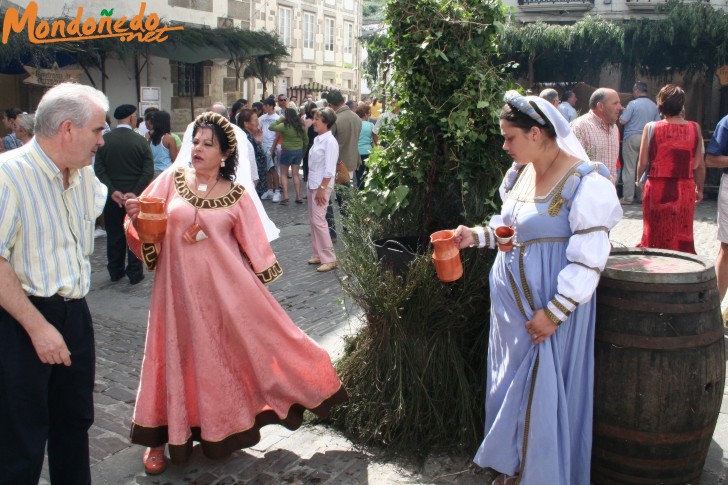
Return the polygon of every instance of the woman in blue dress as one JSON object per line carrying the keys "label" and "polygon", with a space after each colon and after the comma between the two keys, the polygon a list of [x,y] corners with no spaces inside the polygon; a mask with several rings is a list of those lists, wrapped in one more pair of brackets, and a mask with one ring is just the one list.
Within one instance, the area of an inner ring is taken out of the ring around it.
{"label": "woman in blue dress", "polygon": [[[607,233],[621,218],[622,210],[608,171],[602,164],[591,162],[564,119],[552,105],[537,97],[524,97],[510,90],[500,117],[501,131],[505,139],[503,149],[515,160],[500,188],[503,206],[500,214],[493,217],[487,227],[457,227],[456,239],[461,247],[500,248],[489,277],[491,297],[489,344],[487,367],[484,439],[474,459],[479,466],[492,468],[500,473],[493,484],[541,484],[580,485],[590,483],[592,427],[595,313],[595,289],[611,248]],[[497,243],[494,230],[505,225],[516,231],[511,246]]]}

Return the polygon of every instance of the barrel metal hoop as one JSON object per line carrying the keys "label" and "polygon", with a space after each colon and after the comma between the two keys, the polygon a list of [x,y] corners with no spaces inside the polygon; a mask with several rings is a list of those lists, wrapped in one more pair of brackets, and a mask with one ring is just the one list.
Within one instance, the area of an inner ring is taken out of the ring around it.
{"label": "barrel metal hoop", "polygon": [[633,311],[665,314],[669,315],[674,314],[695,314],[710,311],[720,307],[720,302],[717,298],[713,300],[708,299],[698,303],[674,303],[658,302],[646,300],[630,299],[604,295],[597,295],[598,304],[604,304],[621,311]]}
{"label": "barrel metal hoop", "polygon": [[594,422],[594,433],[605,437],[627,440],[633,443],[647,444],[652,445],[682,443],[704,439],[712,436],[716,422],[715,420],[709,425],[702,428],[680,433],[664,433],[646,432],[629,429],[602,422]]}
{"label": "barrel metal hoop", "polygon": [[599,288],[610,288],[627,291],[634,291],[642,293],[647,290],[651,293],[693,293],[717,289],[717,280],[714,278],[708,281],[684,284],[651,283],[647,288],[643,282],[635,282],[602,277],[599,283]]}
{"label": "barrel metal hoop", "polygon": [[[631,466],[637,468],[657,471],[662,470],[667,471],[673,468],[690,466],[705,460],[708,449],[690,455],[686,455],[679,457],[673,457],[662,459],[652,459],[636,458],[631,455],[626,455],[612,451],[608,451],[598,446],[593,449],[595,455],[605,461],[616,462],[622,465]],[[674,482],[677,483],[686,483],[684,482]]]}
{"label": "barrel metal hoop", "polygon": [[[661,485],[672,484],[681,485],[691,483],[700,476],[702,469],[686,475],[674,477],[670,477],[670,479],[660,478],[649,478],[619,473],[607,467],[592,463],[592,477],[597,471],[599,474],[599,483],[627,484],[642,485]],[[605,481],[605,477],[610,479],[613,481]]]}
{"label": "barrel metal hoop", "polygon": [[626,334],[614,332],[596,330],[596,340],[600,342],[609,343],[620,347],[670,351],[671,350],[681,350],[691,348],[696,348],[708,346],[724,339],[724,328],[715,328],[708,332],[696,335],[689,336],[659,337],[643,336]]}

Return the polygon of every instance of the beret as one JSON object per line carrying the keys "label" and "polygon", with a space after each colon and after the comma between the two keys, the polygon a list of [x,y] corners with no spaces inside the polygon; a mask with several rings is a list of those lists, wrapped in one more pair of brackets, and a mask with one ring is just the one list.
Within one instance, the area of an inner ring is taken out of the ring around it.
{"label": "beret", "polygon": [[132,114],[137,111],[136,106],[129,104],[122,104],[115,109],[113,115],[116,120],[121,120],[126,118]]}

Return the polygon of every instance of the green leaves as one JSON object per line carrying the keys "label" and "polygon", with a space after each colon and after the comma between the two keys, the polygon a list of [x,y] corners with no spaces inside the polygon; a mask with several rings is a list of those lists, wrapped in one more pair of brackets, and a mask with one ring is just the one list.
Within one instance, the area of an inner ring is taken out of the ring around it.
{"label": "green leaves", "polygon": [[487,194],[486,186],[498,185],[507,162],[501,149],[498,115],[502,104],[502,94],[512,84],[503,78],[504,67],[493,63],[499,52],[497,37],[505,22],[505,12],[500,3],[492,1],[394,0],[388,4],[386,16],[389,26],[386,34],[373,35],[366,38],[369,57],[367,68],[371,78],[378,81],[377,89],[388,94],[400,94],[402,110],[399,120],[392,131],[382,136],[389,146],[370,158],[370,173],[366,188],[366,199],[375,214],[389,220],[401,217],[407,218],[413,210],[419,220],[417,231],[426,231],[473,217],[480,222],[491,207],[465,196],[465,184],[471,184],[470,193]]}
{"label": "green leaves", "polygon": [[515,61],[512,72],[518,76],[527,76],[529,83],[548,81],[552,82],[582,80],[595,84],[602,68],[609,64],[624,64],[626,71],[644,69],[653,75],[671,77],[671,71],[679,71],[686,74],[705,73],[712,76],[712,70],[728,62],[728,13],[705,2],[684,2],[677,0],[671,0],[655,9],[662,17],[609,21],[596,16],[587,16],[572,25],[550,25],[539,22],[531,24],[506,23],[501,32],[499,27],[502,59]]}

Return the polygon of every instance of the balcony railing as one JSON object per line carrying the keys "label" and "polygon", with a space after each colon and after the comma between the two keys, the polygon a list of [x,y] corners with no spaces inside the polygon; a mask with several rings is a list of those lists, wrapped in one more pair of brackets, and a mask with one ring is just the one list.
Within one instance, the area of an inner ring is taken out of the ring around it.
{"label": "balcony railing", "polygon": [[[629,8],[635,10],[652,10],[658,6],[667,4],[667,0],[626,0],[626,3]],[[700,2],[710,3],[710,0],[683,0],[684,3],[702,3]]]}
{"label": "balcony railing", "polygon": [[591,10],[594,6],[594,0],[518,0],[518,5],[520,9],[531,11],[552,11],[557,10],[580,11]]}

